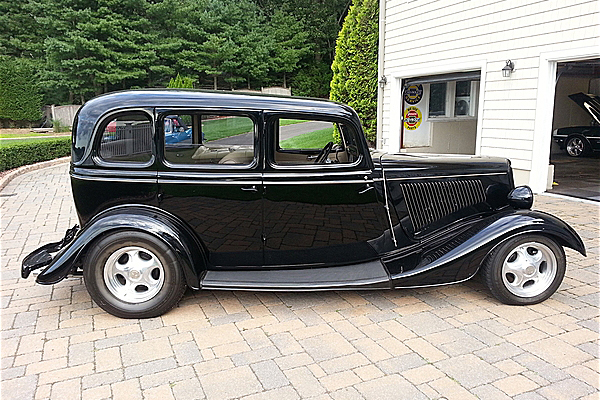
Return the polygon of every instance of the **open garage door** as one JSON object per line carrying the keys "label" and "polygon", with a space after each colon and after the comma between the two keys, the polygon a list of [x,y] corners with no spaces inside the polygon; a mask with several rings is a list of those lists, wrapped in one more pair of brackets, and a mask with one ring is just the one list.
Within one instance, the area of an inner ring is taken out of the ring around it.
{"label": "open garage door", "polygon": [[550,162],[554,167],[554,182],[550,193],[554,193],[600,201],[600,59],[573,62],[559,63],[557,67],[557,80],[554,104],[552,148],[550,154]]}

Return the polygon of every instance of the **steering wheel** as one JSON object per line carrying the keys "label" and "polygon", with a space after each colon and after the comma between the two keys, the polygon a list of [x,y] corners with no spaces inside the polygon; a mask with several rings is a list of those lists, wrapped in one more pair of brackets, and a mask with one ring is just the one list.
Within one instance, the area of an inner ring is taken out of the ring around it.
{"label": "steering wheel", "polygon": [[319,153],[314,162],[316,164],[324,164],[327,159],[333,147],[334,143],[330,141],[324,147]]}

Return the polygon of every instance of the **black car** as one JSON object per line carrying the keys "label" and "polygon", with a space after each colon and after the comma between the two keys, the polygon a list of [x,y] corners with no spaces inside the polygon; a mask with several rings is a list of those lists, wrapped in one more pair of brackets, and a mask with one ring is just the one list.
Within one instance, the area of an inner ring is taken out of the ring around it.
{"label": "black car", "polygon": [[588,126],[565,127],[557,129],[553,132],[553,138],[560,147],[561,150],[565,150],[568,155],[574,157],[578,157],[590,154],[593,152],[600,152],[600,98],[592,94],[577,93],[568,96],[583,109],[591,115],[592,119],[592,124]]}
{"label": "black car", "polygon": [[[480,271],[495,297],[507,304],[536,304],[555,293],[565,275],[564,245],[585,254],[584,243],[572,228],[552,215],[530,210],[534,196],[528,186],[514,187],[510,163],[504,159],[479,157],[390,154],[369,150],[357,114],[345,105],[317,100],[194,91],[151,90],[119,92],[94,98],[79,110],[74,123],[70,174],[75,204],[82,228],[72,227],[61,242],[48,244],[32,253],[23,260],[22,275],[25,279],[33,269],[44,268],[37,278],[38,284],[56,284],[69,275],[82,274],[93,301],[110,313],[127,319],[158,316],[176,305],[186,289],[292,290],[389,289],[434,286],[465,281]],[[165,144],[164,119],[176,117],[193,130],[190,143]],[[108,126],[114,126],[119,140],[103,141]]]}

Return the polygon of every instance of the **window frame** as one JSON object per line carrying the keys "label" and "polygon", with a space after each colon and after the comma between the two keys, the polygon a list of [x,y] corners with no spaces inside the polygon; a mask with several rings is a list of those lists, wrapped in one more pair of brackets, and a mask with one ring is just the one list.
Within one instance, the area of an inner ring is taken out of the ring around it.
{"label": "window frame", "polygon": [[[360,140],[360,133],[363,131],[350,120],[330,115],[315,114],[315,113],[306,114],[294,112],[270,112],[265,117],[265,165],[273,169],[280,170],[329,170],[342,169],[346,170],[361,167],[365,160],[362,140]],[[297,119],[309,121],[319,121],[344,124],[352,127],[357,137],[358,154],[358,159],[352,163],[311,164],[280,165],[275,162],[275,151],[280,150],[293,153],[298,150],[290,150],[282,149],[279,145],[279,130],[275,131],[275,120],[282,119]]]}
{"label": "window frame", "polygon": [[[480,80],[470,79],[458,79],[453,81],[443,82],[439,82],[439,84],[446,84],[446,94],[445,115],[429,115],[429,107],[431,99],[431,85],[436,83],[429,83],[427,90],[427,120],[431,122],[457,121],[464,120],[478,119],[478,110],[479,94]],[[456,115],[456,82],[470,81],[470,100],[469,113],[466,115]]]}
{"label": "window frame", "polygon": [[[156,133],[154,117],[153,113],[144,108],[131,108],[112,111],[103,115],[99,120],[94,129],[92,159],[95,165],[106,167],[117,167],[142,169],[150,167],[155,163],[157,150],[155,141],[156,137]],[[115,119],[128,114],[142,114],[147,117],[150,122],[151,136],[151,156],[149,160],[145,162],[131,161],[112,161],[104,159],[100,153],[102,140],[106,127]]]}
{"label": "window frame", "polygon": [[[163,107],[155,109],[157,133],[158,155],[161,165],[167,169],[180,170],[190,169],[199,170],[251,170],[256,169],[260,164],[259,160],[261,155],[260,134],[262,127],[260,113],[255,110],[249,110],[245,109],[233,110],[218,108],[180,108],[176,107],[164,108]],[[165,156],[166,142],[165,144],[164,118],[169,115],[199,115],[201,120],[202,115],[236,116],[249,118],[253,123],[254,127],[253,134],[253,142],[254,158],[250,164],[240,164],[184,163],[174,163],[167,160]]]}

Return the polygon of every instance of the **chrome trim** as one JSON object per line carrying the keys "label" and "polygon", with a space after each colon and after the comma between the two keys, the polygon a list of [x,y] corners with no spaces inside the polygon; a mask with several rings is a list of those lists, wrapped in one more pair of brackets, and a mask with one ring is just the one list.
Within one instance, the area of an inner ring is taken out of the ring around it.
{"label": "chrome trim", "polygon": [[391,234],[395,247],[398,247],[397,241],[395,235],[391,219],[387,190],[387,183],[385,173],[385,169],[382,169],[382,175],[384,191],[384,207],[386,210]]}
{"label": "chrome trim", "polygon": [[469,177],[487,176],[494,175],[506,175],[506,172],[498,172],[496,173],[480,173],[472,174],[450,175],[446,175],[426,176],[410,177],[390,178],[386,180],[394,181],[404,180],[427,179],[446,178]]}
{"label": "chrome trim", "polygon": [[265,172],[264,177],[284,178],[303,177],[307,178],[310,177],[336,176],[357,175],[371,175],[373,171],[369,170],[361,170],[359,171],[324,171],[320,173],[273,173]]}
{"label": "chrome trim", "polygon": [[157,173],[159,179],[168,178],[174,178],[205,179],[208,177],[216,179],[240,179],[247,178],[262,179],[262,173],[244,173],[240,174],[224,173],[197,172],[177,172],[161,171]]}
{"label": "chrome trim", "polygon": [[71,174],[72,178],[91,181],[99,181],[108,182],[106,181],[115,182],[141,183],[148,183],[157,184],[157,178],[151,179],[137,179],[114,177],[109,177],[105,176],[99,177],[81,175],[75,174]]}
{"label": "chrome trim", "polygon": [[121,174],[129,176],[142,177],[157,177],[157,171],[151,171],[129,170],[101,169],[90,169],[78,167],[74,167],[73,170],[72,175],[78,175],[94,177],[105,176],[114,177],[114,173],[117,172]]}
{"label": "chrome trim", "polygon": [[349,183],[356,184],[363,184],[371,182],[370,180],[347,180],[325,181],[326,180],[320,181],[309,181],[303,180],[301,181],[264,181],[263,184],[266,185],[309,185],[314,184],[312,185],[323,184],[345,184]]}
{"label": "chrome trim", "polygon": [[157,184],[187,184],[210,185],[234,185],[238,186],[241,185],[245,186],[252,185],[262,185],[262,181],[244,180],[227,181],[219,180],[189,180],[163,179],[159,178]]}

